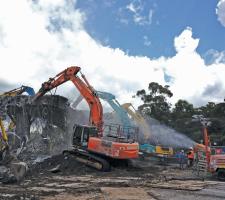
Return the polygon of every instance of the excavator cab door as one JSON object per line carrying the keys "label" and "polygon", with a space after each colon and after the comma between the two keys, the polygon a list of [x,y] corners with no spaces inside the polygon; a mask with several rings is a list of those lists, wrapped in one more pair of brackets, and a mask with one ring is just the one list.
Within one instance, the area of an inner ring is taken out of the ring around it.
{"label": "excavator cab door", "polygon": [[98,132],[96,127],[91,126],[77,125],[75,123],[73,130],[74,131],[73,136],[73,146],[84,148],[87,148],[88,143],[89,139],[89,137],[96,137],[98,136]]}

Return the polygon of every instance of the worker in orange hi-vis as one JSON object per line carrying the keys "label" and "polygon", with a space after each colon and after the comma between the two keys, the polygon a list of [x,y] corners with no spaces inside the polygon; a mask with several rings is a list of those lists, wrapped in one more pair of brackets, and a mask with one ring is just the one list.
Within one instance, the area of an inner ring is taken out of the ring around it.
{"label": "worker in orange hi-vis", "polygon": [[190,147],[188,153],[187,152],[188,162],[188,167],[192,167],[193,166],[194,156],[194,152],[192,147]]}

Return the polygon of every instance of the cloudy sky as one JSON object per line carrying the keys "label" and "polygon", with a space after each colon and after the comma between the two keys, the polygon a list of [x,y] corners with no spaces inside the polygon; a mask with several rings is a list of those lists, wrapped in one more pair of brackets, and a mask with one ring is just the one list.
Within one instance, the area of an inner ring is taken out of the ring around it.
{"label": "cloudy sky", "polygon": [[[32,86],[37,91],[42,83],[66,68],[73,65],[80,66],[90,83],[98,90],[110,92],[116,95],[120,103],[131,102],[138,104],[138,100],[131,97],[140,89],[147,88],[149,82],[155,81],[163,85],[168,84],[174,95],[170,102],[174,103],[179,99],[185,99],[196,105],[202,105],[210,101],[222,102],[225,96],[225,0],[103,0],[10,0],[0,2],[0,92],[18,87],[22,84]],[[73,100],[77,94],[71,83],[67,83],[58,89],[58,94],[62,94]]]}

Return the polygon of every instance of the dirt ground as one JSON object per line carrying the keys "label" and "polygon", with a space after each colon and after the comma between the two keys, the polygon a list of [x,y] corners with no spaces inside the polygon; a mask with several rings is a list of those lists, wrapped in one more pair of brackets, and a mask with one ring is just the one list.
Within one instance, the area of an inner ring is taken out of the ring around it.
{"label": "dirt ground", "polygon": [[[203,180],[203,179],[195,176],[192,172],[192,170],[180,170],[176,164],[161,165],[149,159],[143,160],[137,160],[133,162],[133,166],[128,168],[120,166],[112,167],[111,172],[98,172],[77,162],[71,158],[60,156],[55,156],[55,157],[47,159],[43,162],[30,167],[29,172],[25,178],[20,184],[6,185],[0,184],[0,199],[19,200],[59,200],[63,199],[68,200],[137,200],[166,200],[170,199],[177,200],[186,200],[192,199],[203,200],[215,199],[213,200],[225,199],[225,184],[212,179]],[[61,164],[57,173],[53,173],[48,171],[59,164]]]}

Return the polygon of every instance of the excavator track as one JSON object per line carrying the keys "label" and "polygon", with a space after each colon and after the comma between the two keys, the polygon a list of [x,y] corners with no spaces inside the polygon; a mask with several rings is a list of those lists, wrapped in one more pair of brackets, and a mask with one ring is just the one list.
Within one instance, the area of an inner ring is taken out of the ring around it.
{"label": "excavator track", "polygon": [[80,149],[73,149],[71,150],[67,150],[63,151],[63,155],[72,155],[77,161],[82,163],[88,166],[96,169],[103,172],[107,172],[110,171],[110,165],[108,161],[103,158],[100,157],[92,154],[84,150]]}

